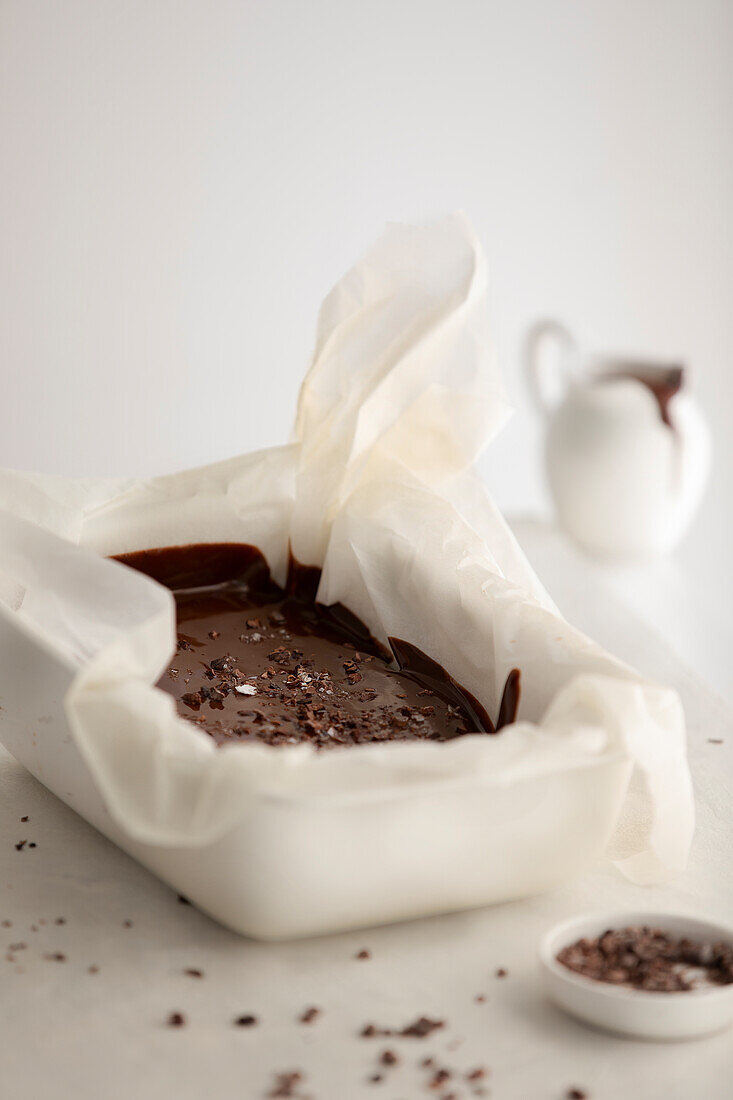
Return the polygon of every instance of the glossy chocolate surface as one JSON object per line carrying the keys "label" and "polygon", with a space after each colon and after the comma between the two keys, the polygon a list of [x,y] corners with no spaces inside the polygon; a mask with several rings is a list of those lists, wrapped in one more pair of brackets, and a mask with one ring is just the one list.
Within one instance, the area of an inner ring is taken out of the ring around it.
{"label": "glossy chocolate surface", "polygon": [[[320,571],[291,563],[286,591],[273,582],[264,558],[256,548],[235,543],[165,548],[122,555],[117,559],[172,588],[177,605],[178,642],[176,655],[157,685],[175,697],[180,714],[201,726],[218,744],[253,739],[272,745],[308,742],[319,749],[370,742],[420,739],[445,741],[470,732],[496,732],[482,705],[439,665],[406,641],[389,639],[398,668],[360,620],[338,604],[327,609],[313,602]],[[498,726],[514,721],[519,697],[519,673],[514,669],[507,680]]]}

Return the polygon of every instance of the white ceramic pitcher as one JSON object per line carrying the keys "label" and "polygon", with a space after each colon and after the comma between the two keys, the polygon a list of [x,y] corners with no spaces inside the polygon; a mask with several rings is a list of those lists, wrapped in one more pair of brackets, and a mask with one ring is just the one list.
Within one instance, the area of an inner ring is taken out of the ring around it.
{"label": "white ceramic pitcher", "polygon": [[547,424],[545,456],[550,487],[561,525],[587,550],[606,557],[637,558],[667,551],[677,543],[689,525],[700,500],[709,472],[711,451],[709,430],[699,407],[687,391],[684,369],[673,364],[581,353],[568,330],[553,320],[536,324],[526,338],[525,357],[530,390]]}

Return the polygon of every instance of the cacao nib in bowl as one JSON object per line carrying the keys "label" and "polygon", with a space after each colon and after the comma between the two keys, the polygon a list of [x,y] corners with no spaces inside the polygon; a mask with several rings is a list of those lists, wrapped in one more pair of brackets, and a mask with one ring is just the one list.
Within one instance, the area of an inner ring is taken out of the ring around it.
{"label": "cacao nib in bowl", "polygon": [[717,923],[677,914],[650,912],[623,912],[579,916],[553,927],[541,941],[540,956],[546,993],[558,1006],[582,1021],[616,1033],[653,1040],[676,1040],[693,1038],[724,1029],[733,1022],[733,973],[733,929]]}

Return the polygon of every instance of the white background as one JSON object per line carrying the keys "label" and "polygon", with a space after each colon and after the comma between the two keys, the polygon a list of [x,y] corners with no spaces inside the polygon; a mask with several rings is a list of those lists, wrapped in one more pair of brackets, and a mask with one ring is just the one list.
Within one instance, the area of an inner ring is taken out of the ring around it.
{"label": "white background", "polygon": [[531,321],[548,313],[564,319],[587,347],[685,359],[714,429],[716,453],[713,483],[695,529],[679,554],[692,587],[703,576],[713,613],[727,614],[713,583],[727,583],[733,518],[727,482],[733,474],[733,218],[733,4],[725,0],[515,0],[511,2],[254,0],[1,0],[0,5],[0,265],[0,464],[72,474],[154,474],[286,440],[321,298],[387,220],[407,220],[462,207],[474,222],[491,261],[495,336],[517,415],[483,463],[500,505],[514,513],[545,509],[539,427],[529,410],[518,363],[522,335]]}

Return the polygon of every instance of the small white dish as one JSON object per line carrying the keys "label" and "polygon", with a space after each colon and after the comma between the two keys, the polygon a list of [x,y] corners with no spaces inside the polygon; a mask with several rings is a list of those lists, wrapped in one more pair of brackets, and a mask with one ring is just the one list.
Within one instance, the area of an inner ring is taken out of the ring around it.
{"label": "small white dish", "polygon": [[643,925],[660,928],[673,935],[705,943],[723,941],[733,944],[733,929],[713,922],[670,913],[650,912],[619,912],[576,917],[555,926],[543,937],[540,947],[540,957],[546,993],[557,1005],[576,1018],[600,1028],[623,1035],[652,1040],[676,1040],[691,1039],[722,1030],[733,1023],[733,984],[721,986],[706,986],[686,992],[659,993],[636,990],[584,977],[561,964],[556,957],[561,949],[583,937],[595,938],[606,930]]}

